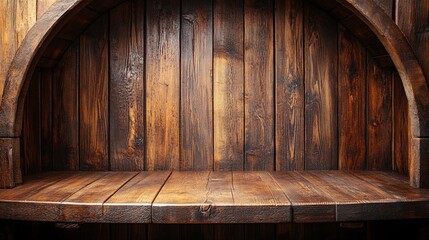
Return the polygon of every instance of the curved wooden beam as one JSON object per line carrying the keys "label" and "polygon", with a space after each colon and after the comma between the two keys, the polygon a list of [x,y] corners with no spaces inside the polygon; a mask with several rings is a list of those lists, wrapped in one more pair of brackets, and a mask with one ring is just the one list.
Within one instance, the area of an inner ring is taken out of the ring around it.
{"label": "curved wooden beam", "polygon": [[[26,77],[32,73],[40,55],[46,45],[65,23],[78,12],[92,1],[88,0],[57,0],[35,25],[31,28],[17,52],[9,70],[0,107],[0,137],[18,137],[21,133],[23,101],[25,97],[29,81]],[[348,8],[368,25],[381,41],[391,57],[397,69],[402,80],[409,104],[413,138],[418,139],[429,138],[429,90],[422,69],[404,35],[399,28],[387,14],[376,4],[371,0],[335,0]],[[425,154],[412,154],[410,175],[412,185],[417,186],[426,185],[421,175],[429,172],[421,163],[425,162]],[[411,151],[419,151],[426,148],[419,143],[429,141],[414,141]]]}
{"label": "curved wooden beam", "polygon": [[15,56],[9,69],[0,106],[0,137],[18,137],[21,133],[23,104],[29,83],[27,76],[34,72],[35,64],[40,58],[40,54],[53,37],[70,19],[88,4],[91,0],[58,0],[48,9],[29,31],[19,48]]}
{"label": "curved wooden beam", "polygon": [[412,49],[403,33],[391,18],[372,0],[336,0],[349,9],[370,27],[382,43],[389,54],[401,78],[408,101],[412,132],[412,139],[410,139],[410,149],[411,153],[409,158],[410,164],[409,170],[410,180],[410,186],[429,188],[429,157],[428,153],[429,145],[429,89],[422,69]]}

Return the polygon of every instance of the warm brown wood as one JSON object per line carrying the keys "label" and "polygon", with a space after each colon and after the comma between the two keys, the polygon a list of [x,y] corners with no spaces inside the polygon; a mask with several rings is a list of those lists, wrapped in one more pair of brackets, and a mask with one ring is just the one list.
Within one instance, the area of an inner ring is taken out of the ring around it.
{"label": "warm brown wood", "polygon": [[161,1],[153,1],[151,0],[147,2],[146,31],[146,79],[146,170],[166,170],[179,169],[180,151],[180,131],[179,127],[180,121],[180,44],[180,1],[176,0],[172,1],[167,0]]}
{"label": "warm brown wood", "polygon": [[393,121],[393,142],[394,140],[393,146],[394,170],[400,173],[408,175],[409,171],[409,158],[410,154],[409,150],[409,145],[411,137],[409,121],[409,113],[406,96],[399,75],[395,72],[393,80]]}
{"label": "warm brown wood", "polygon": [[275,12],[275,85],[276,92],[275,107],[276,117],[275,121],[276,167],[276,171],[289,170],[304,170],[304,67],[303,63],[304,59],[303,54],[303,5],[302,1],[296,0],[291,1],[276,1]]}
{"label": "warm brown wood", "polygon": [[338,90],[338,118],[339,144],[338,148],[339,154],[339,169],[348,170],[362,170],[366,169],[366,51],[360,43],[348,32],[340,24],[339,29],[339,43]]}
{"label": "warm brown wood", "polygon": [[80,68],[79,93],[79,127],[80,135],[79,133],[80,170],[108,170],[109,166],[108,137],[108,40],[107,32],[108,16],[105,15],[100,18],[88,29],[80,36],[80,57],[79,64]]}
{"label": "warm brown wood", "polygon": [[103,214],[103,203],[107,201],[112,195],[118,191],[118,189],[131,180],[138,173],[134,172],[107,172],[105,176],[90,184],[71,195],[61,203],[64,205],[61,210],[61,215],[64,219],[61,221],[67,222],[65,219],[71,219],[72,221],[83,222],[104,222],[108,220]]}
{"label": "warm brown wood", "polygon": [[173,172],[169,179],[158,195],[153,204],[153,211],[152,219],[154,223],[242,223],[273,222],[286,222],[291,220],[290,211],[290,204],[283,192],[267,172]]}
{"label": "warm brown wood", "polygon": [[43,171],[52,170],[53,165],[52,158],[52,109],[53,103],[52,99],[53,91],[53,73],[52,69],[41,69],[40,82],[40,109],[41,147],[41,166]]}
{"label": "warm brown wood", "polygon": [[237,34],[244,32],[243,13],[243,1],[237,0],[216,0],[214,3],[214,36],[213,77],[214,127],[214,170],[243,170],[244,146],[244,52],[244,45],[243,34]]}
{"label": "warm brown wood", "polygon": [[392,89],[392,72],[388,71],[384,71],[368,57],[367,79],[368,83],[368,155],[368,170],[392,170]]}
{"label": "warm brown wood", "polygon": [[128,182],[125,184],[108,199],[103,205],[103,214],[107,222],[131,223],[152,222],[152,203],[163,185],[172,172],[164,171],[155,171],[153,172],[141,172]]}
{"label": "warm brown wood", "polygon": [[304,38],[305,74],[305,169],[337,169],[338,163],[337,144],[338,146],[337,109],[336,101],[337,95],[337,27],[335,24],[335,20],[325,13],[320,11],[314,6],[306,3],[304,14],[305,23],[304,32],[305,40]]}
{"label": "warm brown wood", "polygon": [[383,9],[386,14],[392,17],[394,13],[393,14],[393,9],[395,4],[395,0],[372,0],[377,4]]}
{"label": "warm brown wood", "polygon": [[79,42],[75,42],[67,51],[60,62],[53,71],[53,90],[52,129],[52,147],[53,169],[58,170],[79,170],[79,111],[78,101],[79,75]]}
{"label": "warm brown wood", "polygon": [[56,0],[37,0],[37,19],[39,19],[45,12]]}
{"label": "warm brown wood", "polygon": [[14,187],[18,184],[22,183],[22,178],[20,164],[20,138],[0,138],[0,188],[10,188]]}
{"label": "warm brown wood", "polygon": [[301,176],[298,172],[291,171],[289,172],[279,172],[271,173],[274,179],[278,182],[288,199],[290,200],[293,207],[293,222],[312,222],[331,221],[335,221],[335,201],[321,191],[318,186],[313,184]]}
{"label": "warm brown wood", "polygon": [[212,34],[213,30],[212,11],[212,1],[188,0],[183,0],[182,5],[181,28],[181,91],[180,144],[181,158],[180,169],[185,170],[202,170],[213,169],[213,131],[212,72],[212,43],[213,38]]}
{"label": "warm brown wood", "polygon": [[[361,221],[381,219],[407,219],[426,218],[429,214],[429,193],[427,189],[418,189],[410,187],[407,178],[396,173],[386,172],[357,171],[350,172],[334,171],[266,172],[219,171],[213,172],[170,172],[155,171],[157,172],[54,172],[41,174],[25,179],[23,185],[10,189],[0,190],[0,217],[6,219],[68,222],[157,223],[262,223],[289,222]],[[268,234],[274,225],[260,225]],[[246,225],[244,232],[252,233],[255,229],[250,225]],[[196,227],[187,229],[190,233],[200,229]]]}
{"label": "warm brown wood", "polygon": [[[429,185],[429,179],[425,173],[429,173],[429,138],[414,138],[414,137],[410,140],[409,151],[410,151],[409,174],[411,185],[415,187],[427,188]],[[415,161],[419,159],[422,161]]]}
{"label": "warm brown wood", "polygon": [[[245,51],[244,50],[245,93],[245,170],[274,170],[274,95],[273,91],[274,81],[274,44],[273,40],[274,36],[273,1],[269,0],[258,1],[252,0],[244,0],[244,41]],[[254,36],[264,36],[263,38]]]}
{"label": "warm brown wood", "polygon": [[[111,124],[109,128],[109,147],[110,153],[109,158],[111,170],[144,170],[145,141],[144,116],[144,23],[144,3],[141,1],[129,1],[122,4],[110,11],[110,50],[109,103],[109,115]],[[99,97],[103,100],[103,95]],[[101,108],[103,112],[105,108]]]}
{"label": "warm brown wood", "polygon": [[32,77],[32,80],[28,90],[28,93],[26,97],[26,106],[24,110],[23,132],[24,132],[22,140],[23,152],[23,164],[22,168],[25,175],[35,173],[42,172],[41,155],[41,149],[40,114],[41,116],[40,107],[40,69],[37,69]]}

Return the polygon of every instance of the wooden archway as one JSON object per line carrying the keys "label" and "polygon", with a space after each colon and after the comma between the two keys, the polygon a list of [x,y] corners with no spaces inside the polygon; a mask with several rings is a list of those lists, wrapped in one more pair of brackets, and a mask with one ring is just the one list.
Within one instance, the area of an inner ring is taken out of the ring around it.
{"label": "wooden archway", "polygon": [[[401,77],[408,100],[412,130],[412,136],[410,178],[410,184],[416,187],[429,187],[429,165],[427,160],[429,153],[429,119],[429,89],[421,67],[405,37],[399,28],[387,14],[372,0],[335,0],[350,10],[365,23],[376,35],[387,50]],[[16,54],[10,67],[6,81],[0,109],[0,138],[18,138],[21,134],[23,104],[29,83],[29,78],[34,70],[35,66],[46,46],[64,25],[93,0],[57,0],[35,25],[31,28]]]}

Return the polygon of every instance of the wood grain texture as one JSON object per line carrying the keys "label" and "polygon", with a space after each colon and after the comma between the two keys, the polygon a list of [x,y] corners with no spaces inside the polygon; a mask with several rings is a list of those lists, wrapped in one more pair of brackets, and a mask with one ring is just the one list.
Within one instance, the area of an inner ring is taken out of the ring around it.
{"label": "wood grain texture", "polygon": [[53,98],[52,100],[53,92],[53,73],[52,69],[41,69],[40,84],[40,109],[41,147],[41,166],[43,171],[47,171],[52,170],[53,165],[52,154],[52,116]]}
{"label": "wood grain texture", "polygon": [[81,35],[80,40],[80,59],[79,64],[80,68],[79,93],[79,123],[80,135],[79,133],[80,170],[108,170],[109,166],[108,135],[108,39],[107,32],[108,16],[105,15],[97,20],[94,24]]}
{"label": "wood grain texture", "polygon": [[22,178],[20,166],[20,138],[0,138],[0,188],[10,188],[14,187],[18,184],[22,183]]}
{"label": "wood grain texture", "polygon": [[384,11],[387,14],[392,17],[394,13],[393,10],[394,10],[395,2],[397,1],[393,0],[374,0],[374,2],[380,6]]}
{"label": "wood grain texture", "polygon": [[312,222],[335,221],[336,216],[335,201],[328,196],[325,195],[318,186],[310,182],[301,176],[298,172],[292,171],[285,172],[275,172],[271,174],[281,187],[288,199],[290,200],[293,207],[293,222]]}
{"label": "wood grain texture", "polygon": [[395,73],[393,79],[393,121],[393,146],[394,170],[402,174],[409,175],[409,158],[410,150],[409,145],[411,137],[410,128],[409,111],[407,103],[407,99],[405,93],[401,80],[397,73]]}
{"label": "wood grain texture", "polygon": [[15,52],[18,48],[17,40],[16,39],[17,35],[15,31],[15,21],[13,21],[17,2],[16,0],[8,0],[0,2],[0,12],[2,13],[0,16],[0,45],[5,47],[0,47],[0,96],[2,96],[8,72],[9,67],[12,62]]}
{"label": "wood grain texture", "polygon": [[31,83],[29,87],[28,92],[26,98],[26,106],[24,110],[23,132],[24,132],[22,140],[23,152],[23,160],[22,171],[24,175],[41,172],[42,171],[41,156],[41,145],[40,110],[40,69],[37,69],[33,75]]}
{"label": "wood grain texture", "polygon": [[184,0],[182,4],[181,29],[181,121],[180,141],[181,157],[180,170],[204,170],[213,169],[213,124],[212,63],[213,38],[212,1]]}
{"label": "wood grain texture", "polygon": [[367,79],[368,83],[368,155],[368,170],[392,170],[392,89],[392,72],[383,70],[368,57]]}
{"label": "wood grain texture", "polygon": [[44,13],[56,0],[37,0],[37,19],[39,19]]}
{"label": "wood grain texture", "polygon": [[421,64],[425,76],[427,81],[429,81],[429,58],[427,53],[429,52],[429,24],[428,20],[429,16],[429,1],[427,0],[414,1],[408,0],[397,1],[396,10],[396,23],[404,33],[414,51],[417,58]]}
{"label": "wood grain texture", "polygon": [[[245,142],[245,170],[274,170],[274,95],[273,91],[274,83],[274,43],[273,2],[270,0],[259,1],[251,0],[245,0],[244,5],[244,42],[245,50],[244,54],[245,64]],[[263,38],[254,36],[264,36]]]}
{"label": "wood grain texture", "polygon": [[37,12],[36,13],[37,5],[37,0],[16,0],[15,19],[15,24],[14,29],[17,35],[17,46],[20,46],[30,28],[35,24],[36,20]]}
{"label": "wood grain texture", "polygon": [[213,71],[214,83],[213,87],[214,115],[214,170],[243,170],[244,146],[244,59],[244,46],[243,33],[244,29],[243,16],[243,1],[235,0],[231,1],[227,0],[216,0],[214,3],[214,42]]}
{"label": "wood grain texture", "polygon": [[53,147],[52,151],[53,163],[53,169],[58,170],[79,170],[79,102],[78,98],[79,94],[79,42],[77,41],[67,50],[62,59],[53,70],[53,85],[52,134],[52,141]]}
{"label": "wood grain texture", "polygon": [[[290,221],[290,204],[283,192],[277,184],[267,172],[224,172],[218,171],[216,172],[173,172],[172,174],[154,201],[152,210],[153,214],[152,219],[154,223],[247,223],[270,222],[286,222]],[[258,208],[253,208],[256,204]]]}
{"label": "wood grain texture", "polygon": [[172,1],[155,1],[151,0],[147,2],[146,31],[146,76],[146,122],[147,126],[146,131],[146,170],[160,170],[179,169],[180,151],[179,149],[180,145],[180,92],[180,61],[180,1],[176,0]]}
{"label": "wood grain texture", "polygon": [[338,105],[339,153],[339,168],[346,170],[364,170],[366,167],[366,50],[354,37],[340,25],[339,38],[338,95]]}
{"label": "wood grain texture", "polygon": [[292,1],[276,1],[275,12],[275,89],[276,93],[275,106],[275,112],[276,119],[275,123],[276,165],[276,170],[280,171],[289,170],[304,170],[304,75],[303,20],[303,2],[294,0]]}
{"label": "wood grain texture", "polygon": [[142,1],[128,1],[118,6],[110,11],[110,48],[109,105],[109,116],[110,120],[109,133],[109,148],[110,152],[109,156],[110,166],[110,170],[144,170],[145,141],[145,137],[144,80],[144,5]]}
{"label": "wood grain texture", "polygon": [[126,223],[133,223],[152,222],[152,204],[164,184],[172,172],[166,171],[153,171],[151,172],[140,172],[111,196],[109,198],[103,205],[103,215],[107,222]]}
{"label": "wood grain texture", "polygon": [[337,105],[336,103],[337,95],[337,27],[334,20],[327,14],[318,10],[315,6],[309,4],[305,4],[304,15],[305,23],[304,27],[305,71],[305,169],[337,169],[338,163],[338,150]]}

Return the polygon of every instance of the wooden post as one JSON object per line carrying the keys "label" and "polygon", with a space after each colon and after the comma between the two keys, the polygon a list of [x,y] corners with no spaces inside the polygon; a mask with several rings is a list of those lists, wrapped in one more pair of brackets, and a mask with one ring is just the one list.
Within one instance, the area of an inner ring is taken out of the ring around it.
{"label": "wooden post", "polygon": [[13,188],[18,184],[22,183],[22,178],[20,166],[20,138],[0,138],[0,188]]}
{"label": "wooden post", "polygon": [[409,167],[410,181],[410,185],[417,188],[429,188],[429,179],[428,175],[429,171],[429,138],[412,138],[410,145],[410,163]]}

